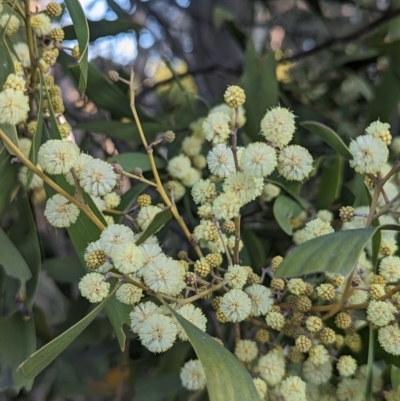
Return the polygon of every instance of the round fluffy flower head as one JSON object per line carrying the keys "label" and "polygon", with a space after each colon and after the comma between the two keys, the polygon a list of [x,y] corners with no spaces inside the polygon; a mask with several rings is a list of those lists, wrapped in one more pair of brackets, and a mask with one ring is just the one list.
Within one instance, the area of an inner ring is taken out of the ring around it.
{"label": "round fluffy flower head", "polygon": [[264,315],[270,311],[273,305],[273,298],[272,293],[270,289],[260,284],[253,284],[245,289],[246,294],[250,297],[251,303],[251,316],[257,316]]}
{"label": "round fluffy flower head", "polygon": [[354,378],[345,378],[338,384],[337,391],[337,396],[340,401],[365,401],[365,382]]}
{"label": "round fluffy flower head", "polygon": [[198,181],[193,187],[191,191],[193,199],[196,204],[203,204],[208,202],[212,202],[215,198],[217,194],[216,189],[216,185],[208,179]]}
{"label": "round fluffy flower head", "polygon": [[84,258],[86,265],[90,269],[97,269],[99,272],[104,273],[108,271],[112,268],[112,264],[107,260],[106,252],[102,249],[100,241],[96,241],[89,244],[86,249],[84,253]]}
{"label": "round fluffy flower head", "polygon": [[[34,174],[33,173],[28,188],[29,175],[29,171],[27,167],[26,166],[22,166],[19,171],[18,174],[18,178],[25,188],[30,190],[38,188],[43,186],[43,180],[38,175]],[[40,164],[35,166],[40,170],[41,170]]]}
{"label": "round fluffy flower head", "polygon": [[21,76],[16,74],[9,74],[7,77],[6,81],[3,86],[3,89],[15,89],[13,90],[24,92],[25,90],[26,83],[25,79]]}
{"label": "round fluffy flower head", "polygon": [[269,386],[274,386],[281,382],[285,375],[285,359],[282,350],[278,349],[273,349],[263,356],[259,358],[258,367],[261,377],[266,381]]}
{"label": "round fluffy flower head", "polygon": [[307,359],[303,364],[302,368],[303,370],[303,375],[306,381],[312,383],[316,385],[320,385],[328,382],[332,374],[332,365],[329,360],[322,364],[314,364],[311,359]]}
{"label": "round fluffy flower head", "polygon": [[170,317],[156,313],[148,317],[144,322],[140,324],[138,331],[139,338],[143,346],[144,346],[150,351],[154,353],[159,353],[164,352],[171,348],[176,338],[177,332],[175,324]]}
{"label": "round fluffy flower head", "polygon": [[368,306],[367,311],[367,319],[372,323],[377,326],[382,327],[387,325],[394,320],[395,316],[394,315],[397,311],[395,307],[390,303],[382,301],[371,300]]}
{"label": "round fluffy flower head", "polygon": [[309,351],[309,358],[314,364],[319,365],[320,365],[329,361],[329,355],[327,350],[323,345],[319,344],[312,347]]}
{"label": "round fluffy flower head", "polygon": [[241,200],[233,193],[223,193],[217,197],[214,201],[212,205],[212,212],[217,219],[229,220],[237,216],[238,216],[240,208],[242,204]]}
{"label": "round fluffy flower head", "polygon": [[182,144],[182,151],[187,155],[191,157],[192,157],[196,156],[200,154],[203,142],[198,138],[195,136],[188,136],[183,139]]}
{"label": "round fluffy flower head", "polygon": [[230,266],[229,266],[227,271],[224,276],[224,279],[228,281],[228,285],[232,288],[238,289],[242,289],[242,288],[246,282],[248,276],[248,272],[247,271],[243,266],[237,265],[232,265]]}
{"label": "round fluffy flower head", "polygon": [[167,167],[169,174],[174,178],[182,179],[187,173],[191,166],[191,164],[190,160],[187,156],[183,155],[179,155],[169,160]]}
{"label": "round fluffy flower head", "polygon": [[382,259],[379,266],[379,271],[380,275],[384,278],[386,282],[390,283],[397,282],[400,278],[400,258],[396,256],[389,256]]}
{"label": "round fluffy flower head", "polygon": [[[176,311],[187,320],[204,332],[206,331],[207,320],[201,309],[196,307],[191,304],[186,304]],[[178,336],[182,341],[187,341],[188,339],[187,335],[185,331],[180,324],[176,321],[177,324]]]}
{"label": "round fluffy flower head", "polygon": [[183,279],[185,272],[184,268],[179,262],[172,259],[163,254],[160,254],[149,262],[143,273],[143,278],[145,282],[153,291],[162,293],[173,296],[179,293],[185,286]]}
{"label": "round fluffy flower head", "polygon": [[82,296],[86,298],[92,303],[97,303],[102,301],[108,296],[110,288],[110,283],[104,281],[103,275],[98,273],[87,273],[80,281],[78,287],[80,291]]}
{"label": "round fluffy flower head", "polygon": [[280,392],[284,397],[285,401],[307,401],[306,394],[306,383],[299,378],[301,377],[295,376],[290,376],[283,380],[280,386]]}
{"label": "round fluffy flower head", "polygon": [[194,228],[193,234],[196,239],[199,240],[203,239],[209,241],[217,241],[219,238],[219,232],[217,226],[210,220],[206,220],[202,219],[199,225]]}
{"label": "round fluffy flower head", "polygon": [[255,341],[247,340],[240,340],[237,344],[234,352],[238,359],[242,362],[250,362],[256,358],[258,353],[258,349],[257,345]]}
{"label": "round fluffy flower head", "polygon": [[18,59],[22,64],[23,67],[28,68],[32,65],[31,64],[30,58],[28,45],[26,43],[20,42],[22,43],[18,43],[13,46],[14,48],[15,54],[17,55]]}
{"label": "round fluffy flower head", "polygon": [[370,135],[359,136],[350,143],[349,150],[353,157],[350,161],[350,166],[354,168],[357,173],[364,174],[376,174],[381,170],[388,159],[389,153],[387,146],[381,140]]}
{"label": "round fluffy flower head", "polygon": [[[82,175],[82,171],[85,165],[91,161],[94,160],[93,157],[87,154],[83,153],[80,153],[73,166],[76,177],[80,180]],[[67,181],[70,185],[75,186],[75,181],[73,176],[71,172],[70,171],[64,175]]]}
{"label": "round fluffy flower head", "polygon": [[29,110],[29,101],[28,97],[24,95],[22,91],[16,90],[10,88],[0,92],[0,123],[5,124],[16,125],[26,120]]}
{"label": "round fluffy flower head", "polygon": [[134,241],[134,235],[132,231],[129,227],[119,224],[112,224],[107,227],[102,233],[100,237],[100,244],[102,248],[109,255],[115,246],[128,243]]}
{"label": "round fluffy flower head", "polygon": [[218,144],[208,153],[207,157],[207,161],[210,172],[215,175],[219,177],[226,177],[235,172],[235,166],[234,161],[233,154],[230,148],[223,144]]}
{"label": "round fluffy flower head", "polygon": [[386,145],[390,145],[392,137],[389,130],[391,126],[387,123],[383,123],[378,120],[378,121],[373,122],[366,128],[365,133],[379,139],[385,143]]}
{"label": "round fluffy flower head", "polygon": [[266,316],[266,322],[268,326],[275,330],[276,330],[280,331],[283,327],[285,323],[285,320],[283,316],[280,312],[270,311]]}
{"label": "round fluffy flower head", "polygon": [[251,311],[251,302],[249,297],[244,291],[233,289],[228,292],[221,298],[220,305],[220,309],[222,312],[230,322],[238,322],[242,321],[248,317]]}
{"label": "round fluffy flower head", "polygon": [[268,202],[272,200],[280,195],[281,191],[280,187],[274,184],[269,183],[265,183],[264,186],[263,191],[261,195],[261,199],[266,202]]}
{"label": "round fluffy flower head", "polygon": [[142,323],[155,313],[158,309],[157,305],[150,301],[149,301],[138,304],[129,315],[131,322],[131,329],[134,333],[138,333],[138,331]]}
{"label": "round fluffy flower head", "polygon": [[230,134],[230,118],[225,114],[221,112],[216,112],[208,115],[208,116],[204,121],[202,126],[203,132],[207,140],[215,144],[220,144],[225,143],[228,138]]}
{"label": "round fluffy flower head", "polygon": [[121,286],[117,291],[116,293],[116,297],[120,302],[128,305],[132,305],[138,303],[143,295],[142,293],[143,291],[142,289],[132,284],[128,283],[125,283],[121,285]]}
{"label": "round fluffy flower head", "polygon": [[244,205],[250,202],[260,195],[262,191],[263,187],[263,183],[262,178],[254,178],[249,174],[241,172],[235,172],[226,178],[223,184],[223,189],[225,193],[231,193],[235,194],[240,201]]}
{"label": "round fluffy flower head", "polygon": [[114,246],[111,251],[110,255],[112,259],[114,266],[117,270],[123,274],[128,274],[133,273],[137,271],[142,267],[144,263],[144,259],[142,250],[132,242],[122,244]]}
{"label": "round fluffy flower head", "polygon": [[296,278],[292,278],[294,279],[290,279],[287,285],[288,288],[291,293],[295,295],[302,295],[306,293],[307,288],[307,284],[302,279]]}
{"label": "round fluffy flower head", "polygon": [[51,25],[51,21],[49,17],[45,14],[41,13],[40,14],[36,14],[31,17],[31,24],[32,28],[37,35],[37,36],[41,37],[42,36],[49,35],[52,29]]}
{"label": "round fluffy flower head", "polygon": [[79,155],[79,149],[76,144],[68,141],[56,140],[47,140],[40,148],[38,154],[38,161],[44,171],[48,172],[50,174],[64,174],[68,173],[75,163]]}
{"label": "round fluffy flower head", "polygon": [[93,159],[85,164],[82,170],[81,175],[80,183],[82,187],[85,191],[91,195],[99,196],[103,196],[107,194],[112,191],[116,184],[117,176],[111,164],[99,159]]}
{"label": "round fluffy flower head", "polygon": [[293,181],[301,181],[308,177],[313,168],[312,166],[313,160],[311,155],[308,150],[301,146],[297,145],[290,145],[282,150],[279,155],[278,160],[278,171],[286,180]]}
{"label": "round fluffy flower head", "polygon": [[319,210],[316,215],[317,218],[319,218],[324,221],[330,223],[333,221],[334,217],[333,213],[328,210]]}
{"label": "round fluffy flower head", "polygon": [[336,366],[341,377],[347,377],[351,376],[356,372],[357,368],[357,361],[352,357],[348,355],[344,355],[339,358],[339,360]]}
{"label": "round fluffy flower head", "polygon": [[158,206],[148,205],[150,206],[142,207],[140,210],[137,217],[137,222],[142,231],[146,230],[155,217],[161,210]]}
{"label": "round fluffy flower head", "polygon": [[295,131],[295,117],[293,113],[289,110],[278,106],[278,107],[273,108],[267,112],[261,121],[261,134],[269,141],[273,142],[277,147],[282,148],[286,146],[291,140]]}
{"label": "round fluffy flower head", "polygon": [[206,385],[206,377],[204,369],[200,361],[198,360],[191,360],[187,362],[182,368],[180,374],[181,381],[183,386],[188,390],[195,391],[203,389]]}
{"label": "round fluffy flower head", "polygon": [[272,173],[275,168],[277,164],[276,152],[272,147],[264,143],[257,142],[250,144],[245,148],[241,157],[241,166],[244,172],[255,177],[266,177]]}
{"label": "round fluffy flower head", "polygon": [[394,355],[400,355],[400,329],[397,323],[392,325],[389,325],[378,330],[378,340],[383,349],[387,352]]}
{"label": "round fluffy flower head", "polygon": [[201,172],[192,167],[187,171],[187,173],[181,179],[181,180],[184,185],[185,186],[190,188],[198,182],[201,178]]}
{"label": "round fluffy flower head", "polygon": [[28,158],[29,158],[32,142],[30,139],[26,138],[20,138],[19,141],[19,148],[22,153]]}
{"label": "round fluffy flower head", "polygon": [[121,198],[118,194],[114,192],[111,192],[104,196],[105,206],[110,209],[115,209],[120,204]]}
{"label": "round fluffy flower head", "polygon": [[17,32],[20,26],[20,22],[18,18],[13,15],[7,14],[9,13],[5,13],[2,15],[0,15],[0,26],[4,29],[5,27],[5,31],[6,35],[10,36]]}
{"label": "round fluffy flower head", "polygon": [[72,224],[76,222],[80,212],[79,208],[61,195],[57,194],[47,200],[45,209],[44,214],[48,221],[52,226],[60,228],[64,227],[68,227]]}
{"label": "round fluffy flower head", "polygon": [[172,180],[174,181],[170,181],[163,185],[169,197],[171,197],[171,192],[173,192],[173,196],[176,203],[177,202],[182,199],[186,192],[186,188],[183,184],[176,180]]}
{"label": "round fluffy flower head", "polygon": [[230,85],[226,90],[224,94],[224,99],[227,104],[231,107],[238,107],[244,104],[246,97],[244,90],[240,87],[236,85]]}

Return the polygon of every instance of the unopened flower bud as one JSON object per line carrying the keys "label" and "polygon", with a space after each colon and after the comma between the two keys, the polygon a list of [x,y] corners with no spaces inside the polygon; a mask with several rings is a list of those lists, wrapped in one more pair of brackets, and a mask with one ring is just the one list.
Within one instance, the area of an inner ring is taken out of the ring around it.
{"label": "unopened flower bud", "polygon": [[113,82],[117,82],[119,79],[119,73],[117,71],[111,70],[113,71],[109,71],[108,74],[109,79]]}
{"label": "unopened flower bud", "polygon": [[224,94],[224,99],[227,104],[231,107],[238,107],[244,104],[246,97],[244,90],[240,87],[235,85],[232,85],[227,88]]}
{"label": "unopened flower bud", "polygon": [[173,131],[169,130],[164,133],[163,137],[166,142],[171,143],[175,140],[175,133]]}
{"label": "unopened flower bud", "polygon": [[351,206],[343,206],[339,211],[339,216],[343,222],[351,222],[354,218],[354,208]]}

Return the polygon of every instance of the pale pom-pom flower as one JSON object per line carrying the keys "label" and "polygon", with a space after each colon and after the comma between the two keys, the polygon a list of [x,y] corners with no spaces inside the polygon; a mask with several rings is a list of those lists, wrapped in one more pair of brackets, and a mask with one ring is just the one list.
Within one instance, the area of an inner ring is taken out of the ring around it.
{"label": "pale pom-pom flower", "polygon": [[77,206],[73,204],[67,199],[61,195],[56,194],[52,197],[47,200],[45,209],[44,214],[48,221],[52,226],[60,228],[64,227],[68,227],[72,224],[76,222],[80,212],[80,210]]}
{"label": "pale pom-pom flower", "polygon": [[217,194],[216,187],[215,183],[211,182],[209,179],[199,180],[192,188],[191,192],[193,199],[196,204],[203,204],[208,202],[212,202],[215,198]]}
{"label": "pale pom-pom flower", "polygon": [[52,29],[51,22],[50,18],[45,14],[41,13],[37,14],[36,14],[31,17],[31,22],[32,28],[36,34],[36,35],[40,37],[42,36],[49,35]]}
{"label": "pale pom-pom flower", "polygon": [[257,344],[255,341],[249,340],[240,340],[236,345],[235,350],[234,352],[237,358],[242,362],[250,362],[256,358],[258,353],[258,349]]}
{"label": "pale pom-pom flower", "polygon": [[2,14],[4,15],[0,15],[0,26],[4,29],[5,27],[5,35],[10,36],[17,32],[20,26],[20,21],[16,16],[6,13]]}
{"label": "pale pom-pom flower", "polygon": [[242,202],[235,194],[231,193],[223,193],[217,197],[212,204],[212,212],[217,219],[229,220],[237,216],[238,216],[241,205],[242,207]]}
{"label": "pale pom-pom flower", "polygon": [[274,199],[280,195],[281,191],[280,187],[274,184],[270,183],[266,183],[260,196],[260,197],[263,201],[268,202]]}
{"label": "pale pom-pom flower", "polygon": [[129,315],[131,323],[131,329],[134,333],[138,333],[139,328],[144,321],[157,312],[158,307],[154,302],[149,301],[138,304]]}
{"label": "pale pom-pom flower", "polygon": [[345,378],[338,384],[337,391],[337,396],[340,401],[365,401],[365,383],[357,379],[351,378]]}
{"label": "pale pom-pom flower", "polygon": [[[145,267],[156,257],[162,253],[162,250],[158,243],[153,243],[155,244],[149,243],[144,243],[139,246],[142,250],[143,256],[143,267]],[[141,269],[136,273],[139,274],[139,275],[143,273],[142,269]]]}
{"label": "pale pom-pom flower", "polygon": [[191,360],[187,362],[182,368],[180,373],[180,377],[183,387],[189,390],[194,391],[200,390],[206,387],[206,377],[204,369],[200,361],[198,360]]}
{"label": "pale pom-pom flower", "polygon": [[277,159],[275,150],[270,146],[264,143],[256,142],[248,145],[243,151],[241,158],[241,166],[244,172],[254,177],[266,177],[272,173],[277,165]]}
{"label": "pale pom-pom flower", "polygon": [[47,140],[40,148],[38,154],[38,161],[44,171],[48,172],[50,174],[64,174],[68,173],[75,163],[79,155],[79,149],[76,144],[68,141],[58,140]]}
{"label": "pale pom-pom flower", "polygon": [[239,322],[245,320],[249,315],[251,311],[251,301],[248,295],[242,290],[232,289],[224,295],[221,299],[220,304],[220,308],[223,313],[226,317],[228,321],[233,322]]}
{"label": "pale pom-pom flower", "polygon": [[208,117],[204,121],[202,125],[203,132],[207,140],[214,144],[218,144],[225,143],[229,137],[230,133],[230,118],[225,114],[221,112],[215,112],[208,115]]}
{"label": "pale pom-pom flower", "polygon": [[241,201],[242,205],[246,204],[257,198],[262,192],[263,188],[263,182],[262,178],[253,177],[249,174],[241,172],[235,172],[226,178],[223,184],[223,189],[225,193],[233,193]]}
{"label": "pale pom-pom flower", "polygon": [[[80,180],[82,175],[82,171],[86,164],[94,160],[93,157],[87,154],[83,153],[80,153],[73,166],[75,174],[78,180]],[[69,170],[65,175],[65,177],[67,181],[70,185],[75,186],[75,181],[71,172]]]}
{"label": "pale pom-pom flower", "polygon": [[84,259],[88,268],[91,269],[95,269],[101,273],[105,273],[112,269],[112,265],[108,259],[105,251],[101,245],[100,239],[99,241],[92,242],[88,245],[84,252]]}
{"label": "pale pom-pom flower", "polygon": [[272,293],[270,289],[260,284],[253,284],[245,289],[246,294],[250,297],[251,303],[251,316],[257,316],[264,315],[270,311],[272,307],[274,302]]}
{"label": "pale pom-pom flower", "polygon": [[89,300],[89,302],[93,303],[97,303],[102,301],[108,296],[110,288],[110,283],[106,282],[102,274],[96,273],[87,273],[80,281],[78,287],[80,291],[82,296]]}
{"label": "pale pom-pom flower", "polygon": [[105,203],[103,199],[97,196],[93,196],[93,194],[91,197],[95,205],[99,211],[103,212],[106,208],[106,207]]}
{"label": "pale pom-pom flower", "polygon": [[295,131],[295,116],[289,109],[280,107],[273,108],[267,112],[261,121],[261,134],[269,141],[273,142],[277,147],[282,148],[288,144],[291,140]]}
{"label": "pale pom-pom flower", "polygon": [[103,196],[107,194],[112,191],[116,184],[117,176],[111,164],[99,159],[94,159],[87,162],[84,166],[81,173],[80,184],[85,191],[91,195],[99,196]]}
{"label": "pale pom-pom flower", "polygon": [[371,300],[367,308],[367,319],[373,324],[379,327],[382,327],[387,325],[395,319],[394,314],[398,312],[396,308],[393,304],[383,301],[375,300]]}
{"label": "pale pom-pom flower", "polygon": [[308,239],[312,239],[323,235],[329,234],[334,232],[334,230],[330,223],[325,221],[320,218],[316,218],[308,222],[305,227],[305,232],[306,234]]}
{"label": "pale pom-pom flower", "polygon": [[140,324],[138,331],[139,338],[143,346],[153,353],[159,353],[164,352],[171,348],[176,338],[177,330],[171,318],[157,313],[154,313]]}
{"label": "pale pom-pom flower", "polygon": [[114,192],[110,192],[104,196],[104,200],[106,208],[113,209],[117,208],[119,205],[121,201],[121,197],[116,193]]}
{"label": "pale pom-pom flower", "polygon": [[223,144],[218,144],[208,153],[207,157],[207,161],[210,172],[215,175],[219,177],[226,177],[236,171],[235,166],[232,150]]}
{"label": "pale pom-pom flower", "polygon": [[232,265],[228,267],[227,271],[224,276],[224,280],[227,280],[230,287],[236,289],[242,289],[242,288],[246,282],[248,276],[248,272],[247,271],[243,266],[237,265]]}
{"label": "pale pom-pom flower", "polygon": [[152,222],[156,215],[162,211],[162,209],[157,206],[150,205],[141,208],[137,216],[137,223],[142,231],[145,231],[150,224]]}
{"label": "pale pom-pom flower", "polygon": [[130,283],[125,283],[121,285],[121,287],[117,290],[116,295],[116,297],[119,302],[129,305],[133,305],[139,302],[140,300],[143,295],[143,290],[140,288]]}
{"label": "pale pom-pom flower", "polygon": [[21,42],[19,43],[18,43],[13,46],[14,48],[15,53],[24,68],[28,68],[31,66],[31,62],[30,57],[28,44]]}
{"label": "pale pom-pom flower", "polygon": [[381,140],[370,135],[357,136],[358,137],[350,143],[349,150],[353,157],[350,161],[350,166],[354,168],[357,173],[364,174],[377,174],[388,160],[389,152],[387,146]]}
{"label": "pale pom-pom flower", "polygon": [[19,141],[19,148],[24,155],[25,157],[29,158],[32,142],[30,139],[26,138],[20,138]]}
{"label": "pale pom-pom flower", "polygon": [[168,161],[167,169],[170,175],[174,178],[182,179],[187,173],[191,166],[191,164],[190,160],[187,156],[183,155],[178,155]]}
{"label": "pale pom-pom flower", "polygon": [[160,254],[149,262],[143,273],[143,278],[145,282],[153,291],[162,293],[173,296],[179,293],[186,285],[183,278],[185,271],[182,265],[177,261],[163,254]]}
{"label": "pale pom-pom flower", "polygon": [[129,242],[133,242],[134,238],[134,235],[132,231],[129,227],[119,224],[114,224],[108,226],[102,233],[100,237],[100,244],[102,248],[109,255],[115,246],[128,243]]}
{"label": "pale pom-pom flower", "polygon": [[316,215],[316,217],[328,223],[330,223],[333,221],[334,217],[333,213],[328,210],[319,210]]}
{"label": "pale pom-pom flower", "polygon": [[283,380],[280,386],[280,391],[286,401],[307,401],[306,394],[306,383],[297,376],[290,376]]}
{"label": "pale pom-pom flower", "polygon": [[[230,126],[233,127],[235,123],[235,109],[230,107],[227,104],[223,103],[221,104],[216,106],[211,109],[209,113],[210,114],[218,112],[222,112],[230,118]],[[243,127],[245,125],[246,121],[246,113],[244,108],[241,104],[241,106],[239,106],[239,114],[238,118],[239,128]]]}
{"label": "pale pom-pom flower", "polygon": [[349,355],[342,355],[339,359],[336,365],[336,367],[341,377],[347,377],[351,376],[356,372],[357,368],[357,362],[354,358]]}
{"label": "pale pom-pom flower", "polygon": [[379,139],[385,143],[386,145],[390,145],[392,137],[389,130],[391,125],[387,123],[383,123],[378,120],[378,121],[373,122],[366,128],[365,133]]}
{"label": "pale pom-pom flower", "polygon": [[113,247],[110,253],[114,266],[117,270],[123,274],[128,274],[133,273],[139,270],[143,265],[144,260],[142,250],[132,242],[127,242],[127,243],[116,245]]}
{"label": "pale pom-pom flower", "polygon": [[282,381],[284,377],[286,372],[285,365],[285,358],[282,349],[273,349],[263,356],[259,358],[258,364],[258,368],[261,376],[270,386],[274,386],[278,384]]}
{"label": "pale pom-pom flower", "polygon": [[194,157],[200,154],[202,147],[203,141],[198,138],[199,137],[193,136],[188,136],[183,139],[182,144],[182,151],[187,155],[191,157]]}
{"label": "pale pom-pom flower", "polygon": [[[186,304],[176,311],[187,320],[204,332],[206,331],[207,320],[201,309],[191,304]],[[176,323],[178,332],[178,337],[183,341],[187,341],[188,337],[185,331],[176,319]]]}
{"label": "pale pom-pom flower", "polygon": [[279,155],[278,160],[278,171],[286,180],[293,181],[301,181],[308,177],[313,168],[312,166],[313,160],[310,154],[307,149],[298,145],[290,145],[282,150]]}
{"label": "pale pom-pom flower", "polygon": [[26,88],[26,83],[25,79],[21,76],[16,74],[9,74],[7,77],[6,81],[3,86],[3,89],[13,89],[17,91],[25,92]]}
{"label": "pale pom-pom flower", "polygon": [[319,345],[314,345],[309,351],[309,358],[314,364],[319,365],[326,363],[329,359],[329,354],[327,350],[322,344],[317,344]]}
{"label": "pale pom-pom flower", "polygon": [[392,283],[397,282],[400,278],[400,258],[397,256],[387,256],[389,257],[384,257],[381,261],[379,267],[379,274],[384,278],[387,283]]}
{"label": "pale pom-pom flower", "polygon": [[201,174],[200,171],[192,167],[187,171],[187,172],[181,179],[181,180],[184,185],[185,186],[189,188],[193,187],[201,178]]}
{"label": "pale pom-pom flower", "polygon": [[260,378],[253,378],[253,382],[260,398],[260,400],[264,400],[267,392],[267,385],[265,381]]}
{"label": "pale pom-pom flower", "polygon": [[[21,183],[23,184],[24,188],[31,190],[34,189],[41,187],[43,184],[43,180],[37,175],[33,173],[31,173],[31,179],[29,185],[29,187],[27,187],[28,183],[29,173],[30,170],[25,166],[21,166],[21,167],[18,173],[18,177]],[[40,170],[41,170],[40,164],[35,166]]]}
{"label": "pale pom-pom flower", "polygon": [[16,125],[26,120],[28,115],[29,109],[29,98],[23,94],[23,92],[12,89],[6,89],[0,93],[0,123],[5,124]]}
{"label": "pale pom-pom flower", "polygon": [[303,364],[302,368],[303,370],[303,375],[306,380],[307,381],[316,385],[320,385],[328,382],[332,375],[332,365],[329,360],[321,364],[315,364],[311,359],[307,359]]}
{"label": "pale pom-pom flower", "polygon": [[380,344],[385,351],[390,354],[396,355],[400,355],[400,329],[397,323],[395,324],[386,326],[378,330],[378,340]]}

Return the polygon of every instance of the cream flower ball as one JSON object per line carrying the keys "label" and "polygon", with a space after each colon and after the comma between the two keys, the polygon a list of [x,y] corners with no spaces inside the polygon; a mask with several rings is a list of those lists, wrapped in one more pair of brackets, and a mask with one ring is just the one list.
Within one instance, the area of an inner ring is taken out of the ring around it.
{"label": "cream flower ball", "polygon": [[241,158],[241,166],[244,172],[255,177],[266,177],[271,174],[274,170],[277,164],[277,159],[275,150],[270,146],[264,143],[260,142],[256,142],[248,145],[243,151]]}
{"label": "cream flower ball", "polygon": [[306,148],[297,145],[290,145],[283,149],[280,153],[278,159],[278,172],[285,178],[290,181],[301,181],[308,177],[312,170],[312,166],[313,160],[311,155]]}
{"label": "cream flower ball", "polygon": [[16,125],[26,120],[28,116],[29,108],[29,101],[28,97],[24,95],[22,91],[18,91],[10,88],[0,92],[0,123],[5,124]]}

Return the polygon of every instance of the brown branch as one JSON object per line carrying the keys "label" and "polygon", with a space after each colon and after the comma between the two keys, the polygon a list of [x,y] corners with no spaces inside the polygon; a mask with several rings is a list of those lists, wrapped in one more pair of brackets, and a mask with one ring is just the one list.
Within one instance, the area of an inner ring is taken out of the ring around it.
{"label": "brown branch", "polygon": [[400,15],[400,8],[396,9],[390,9],[388,10],[378,18],[366,25],[351,33],[342,36],[336,37],[331,38],[309,50],[298,53],[292,56],[286,57],[281,61],[296,61],[303,58],[310,56],[328,48],[336,44],[341,43],[347,43],[357,39],[369,33],[374,29]]}

